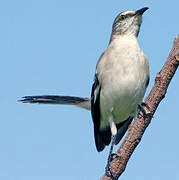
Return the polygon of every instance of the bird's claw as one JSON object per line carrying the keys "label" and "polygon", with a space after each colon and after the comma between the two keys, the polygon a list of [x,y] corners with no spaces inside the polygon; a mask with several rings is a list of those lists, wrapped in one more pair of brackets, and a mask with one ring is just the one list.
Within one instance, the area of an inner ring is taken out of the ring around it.
{"label": "bird's claw", "polygon": [[112,180],[117,180],[118,178],[119,177],[115,176],[110,167],[111,166],[106,166],[105,172],[106,176],[110,177]]}
{"label": "bird's claw", "polygon": [[105,172],[106,176],[110,177],[112,180],[117,180],[118,178],[118,177],[114,175],[113,171],[111,170],[110,165],[109,163],[115,159],[115,158],[119,158],[121,157],[116,154],[117,153],[112,153],[111,156],[111,157],[108,164],[107,165],[105,169]]}
{"label": "bird's claw", "polygon": [[120,158],[120,156],[115,153],[112,153],[111,156],[111,161],[115,159],[116,158]]}
{"label": "bird's claw", "polygon": [[[146,103],[142,102],[142,103],[138,105],[138,109],[137,116],[139,119],[141,117],[146,118],[150,116],[151,116],[150,108]],[[145,110],[144,108],[145,106]]]}

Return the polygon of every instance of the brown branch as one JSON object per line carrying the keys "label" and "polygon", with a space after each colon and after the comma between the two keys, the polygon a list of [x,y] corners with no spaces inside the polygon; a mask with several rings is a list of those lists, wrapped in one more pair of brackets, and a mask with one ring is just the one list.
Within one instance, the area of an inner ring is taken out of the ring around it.
{"label": "brown branch", "polygon": [[[110,166],[115,175],[118,177],[123,173],[126,167],[128,161],[130,157],[141,140],[142,137],[147,127],[150,123],[153,116],[159,104],[163,98],[164,98],[167,91],[168,86],[178,67],[179,63],[179,35],[175,38],[174,42],[173,47],[165,64],[161,70],[156,76],[155,83],[152,89],[147,97],[146,96],[145,103],[150,107],[150,111],[145,108],[146,111],[149,116],[145,117],[141,117],[134,120],[131,124],[128,129],[128,132],[123,142],[117,151],[117,154],[119,157],[114,158],[110,164]],[[99,179],[101,180],[110,180],[111,178],[104,175],[104,176]]]}

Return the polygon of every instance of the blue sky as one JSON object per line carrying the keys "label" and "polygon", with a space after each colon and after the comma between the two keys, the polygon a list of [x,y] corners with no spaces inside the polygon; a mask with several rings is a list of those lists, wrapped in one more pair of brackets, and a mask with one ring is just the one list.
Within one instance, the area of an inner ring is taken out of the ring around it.
{"label": "blue sky", "polygon": [[[142,48],[149,58],[151,71],[151,79],[147,94],[154,83],[155,75],[161,68],[169,54],[175,36],[179,33],[178,10],[179,1],[175,0],[171,1],[150,1],[145,0],[123,1],[97,1],[93,0],[89,1],[75,0],[77,1],[37,0],[26,1],[18,0],[0,1],[0,54],[1,64],[0,68],[1,90],[1,98],[0,107],[1,111],[0,130],[0,179],[7,180],[45,180],[74,179],[85,180],[98,179],[103,174],[107,159],[109,147],[101,153],[96,152],[93,135],[93,127],[90,112],[76,107],[72,107],[53,105],[41,105],[23,104],[16,101],[25,95],[42,95],[47,94],[72,95],[88,97],[90,94],[93,77],[97,60],[108,44],[110,36],[112,23],[117,14],[124,10],[141,8],[146,6],[150,8],[144,15],[143,22],[139,36],[139,42]],[[177,81],[178,71],[168,89],[166,97],[160,105],[140,144],[135,151],[130,160],[125,171],[120,179],[124,180],[131,179],[136,180],[167,179],[178,180],[179,160],[178,156],[179,148],[178,138],[179,134],[178,129],[179,123],[177,114],[179,85]]]}

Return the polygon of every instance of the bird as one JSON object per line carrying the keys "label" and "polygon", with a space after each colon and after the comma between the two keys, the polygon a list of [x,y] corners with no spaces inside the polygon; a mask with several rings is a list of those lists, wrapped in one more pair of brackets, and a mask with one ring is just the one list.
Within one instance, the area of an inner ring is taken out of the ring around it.
{"label": "bird", "polygon": [[101,55],[97,63],[90,98],[77,97],[73,96],[56,96],[52,95],[30,96],[25,96],[21,101],[25,103],[59,104],[75,105],[91,111],[94,128],[94,138],[97,151],[100,152],[111,143],[111,145],[106,168],[106,174],[109,175],[115,179],[114,175],[110,168],[110,162],[112,158],[113,147],[118,144],[123,137],[132,121],[138,114],[138,110],[142,103],[150,78],[149,63],[147,58],[140,46],[137,39],[141,26],[143,13],[150,8],[145,7],[137,10],[129,10],[121,12],[115,19],[112,26],[112,31],[107,49]]}

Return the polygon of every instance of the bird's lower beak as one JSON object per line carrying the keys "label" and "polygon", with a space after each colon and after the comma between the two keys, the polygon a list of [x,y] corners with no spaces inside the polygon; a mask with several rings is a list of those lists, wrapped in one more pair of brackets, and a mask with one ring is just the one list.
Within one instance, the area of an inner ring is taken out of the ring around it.
{"label": "bird's lower beak", "polygon": [[145,11],[149,9],[148,7],[144,7],[144,8],[137,10],[135,15],[142,15]]}

